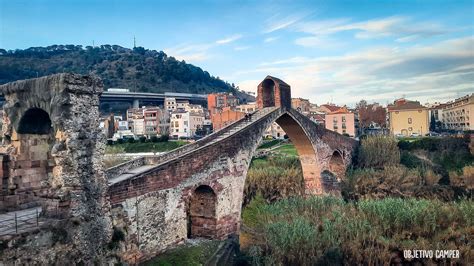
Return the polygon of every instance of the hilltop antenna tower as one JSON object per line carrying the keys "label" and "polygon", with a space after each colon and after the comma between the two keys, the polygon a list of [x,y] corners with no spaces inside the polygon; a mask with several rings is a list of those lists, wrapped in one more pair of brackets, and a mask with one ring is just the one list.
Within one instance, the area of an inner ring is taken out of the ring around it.
{"label": "hilltop antenna tower", "polygon": [[136,39],[134,34],[134,46],[132,47],[136,48]]}

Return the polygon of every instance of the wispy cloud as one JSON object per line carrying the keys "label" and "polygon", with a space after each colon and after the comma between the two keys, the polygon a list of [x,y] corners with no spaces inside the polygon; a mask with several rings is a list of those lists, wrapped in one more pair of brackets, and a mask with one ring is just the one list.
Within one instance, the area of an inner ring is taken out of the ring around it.
{"label": "wispy cloud", "polygon": [[237,51],[241,51],[249,49],[251,46],[238,46],[233,48],[235,49],[233,50]]}
{"label": "wispy cloud", "polygon": [[279,37],[267,37],[269,38],[265,38],[264,41],[266,43],[274,42],[275,41],[279,39]]}
{"label": "wispy cloud", "polygon": [[267,20],[265,24],[265,28],[262,33],[270,33],[287,28],[302,20],[310,14],[309,12],[299,12],[301,13],[296,13],[288,15],[280,14],[282,13],[277,13],[268,19]]}
{"label": "wispy cloud", "polygon": [[241,34],[236,34],[231,36],[230,36],[226,38],[219,40],[216,41],[216,44],[227,44],[235,41],[243,37],[242,36]]}
{"label": "wispy cloud", "polygon": [[[252,73],[264,75],[268,74],[280,77],[292,86],[292,95],[309,98],[318,103],[326,102],[331,99],[341,104],[353,104],[363,98],[367,100],[373,100],[385,103],[403,95],[423,101],[441,101],[457,97],[459,93],[464,94],[474,91],[474,53],[472,49],[474,42],[474,37],[461,38],[442,41],[429,46],[420,46],[404,48],[388,47],[370,47],[362,51],[350,53],[343,55],[311,58],[307,57],[294,57],[260,64]],[[245,77],[250,76],[250,72],[242,72],[240,76]],[[245,85],[256,85],[246,81]],[[248,88],[240,86],[245,89],[252,89],[252,87]]]}
{"label": "wispy cloud", "polygon": [[182,44],[177,46],[164,49],[164,51],[170,55],[175,57],[180,60],[195,62],[204,61],[212,58],[212,54],[209,51],[213,48],[223,45],[231,43],[243,37],[241,34],[235,34],[226,38],[218,40],[214,42],[209,43],[195,44]]}

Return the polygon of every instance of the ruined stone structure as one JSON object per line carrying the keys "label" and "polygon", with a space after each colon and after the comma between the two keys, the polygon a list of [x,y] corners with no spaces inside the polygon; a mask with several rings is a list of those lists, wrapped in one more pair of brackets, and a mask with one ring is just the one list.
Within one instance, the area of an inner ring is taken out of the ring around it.
{"label": "ruined stone structure", "polygon": [[243,191],[248,168],[255,151],[261,142],[264,132],[273,122],[277,122],[285,131],[298,151],[303,171],[307,194],[338,193],[338,184],[351,160],[353,150],[356,144],[354,140],[335,133],[315,124],[308,118],[291,108],[291,99],[290,86],[276,78],[268,76],[258,87],[258,103],[260,110],[253,114],[249,120],[244,118],[205,138],[158,157],[139,158],[107,170],[109,185],[108,195],[112,206],[113,225],[126,233],[127,248],[121,256],[127,260],[143,260],[188,238],[201,237],[216,239],[222,239],[239,232]]}
{"label": "ruined stone structure", "polygon": [[26,264],[36,263],[45,264],[74,262],[87,264],[100,260],[103,247],[109,240],[111,232],[111,224],[108,213],[110,204],[104,199],[107,185],[102,165],[104,139],[99,130],[98,117],[99,96],[102,91],[102,83],[98,78],[71,74],[59,74],[51,76],[15,82],[1,86],[0,90],[5,97],[3,124],[3,142],[0,148],[2,164],[0,191],[0,213],[34,207],[41,207],[41,230],[36,231],[2,240],[2,245],[10,248],[2,250],[0,261],[7,263]]}
{"label": "ruined stone structure", "polygon": [[[291,86],[276,78],[267,76],[258,88],[258,111],[200,140],[160,156],[142,157],[103,171],[101,163],[104,141],[98,127],[98,115],[99,95],[102,90],[101,82],[97,78],[70,74],[60,74],[47,77],[11,83],[0,87],[5,97],[2,155],[0,212],[41,206],[44,225],[40,230],[13,236],[6,240],[0,238],[1,245],[8,247],[0,251],[0,261],[9,264],[53,264],[111,262],[114,258],[133,263],[142,261],[189,238],[224,239],[239,232],[240,220],[245,180],[252,157],[262,140],[265,130],[276,121],[285,131],[297,149],[301,162],[307,195],[338,193],[338,184],[351,160],[356,142],[317,125],[308,118],[291,108]],[[123,232],[123,239],[111,237],[112,226],[114,232]]]}

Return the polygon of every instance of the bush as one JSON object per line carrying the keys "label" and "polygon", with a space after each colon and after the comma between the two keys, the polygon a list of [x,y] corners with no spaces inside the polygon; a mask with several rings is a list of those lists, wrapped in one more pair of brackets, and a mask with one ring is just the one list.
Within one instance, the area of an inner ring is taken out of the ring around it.
{"label": "bush", "polygon": [[152,136],[150,139],[151,142],[155,143],[159,141],[159,138],[156,136]]}
{"label": "bush", "polygon": [[118,139],[117,142],[118,144],[122,144],[125,143],[125,140],[122,138]]}
{"label": "bush", "polygon": [[145,136],[141,136],[140,138],[139,136],[139,142],[141,143],[145,143],[147,139]]}
{"label": "bush", "polygon": [[128,138],[127,141],[127,143],[135,143],[136,142],[134,138]]}
{"label": "bush", "polygon": [[160,142],[167,142],[169,139],[169,135],[161,135],[159,139]]}
{"label": "bush", "polygon": [[107,145],[110,145],[108,146],[113,145],[116,143],[112,140],[112,139],[108,139],[107,141]]}
{"label": "bush", "polygon": [[371,167],[380,169],[389,166],[393,166],[399,164],[400,160],[400,152],[397,143],[396,139],[392,137],[380,136],[370,136],[365,139],[361,140],[361,145],[359,149],[358,159],[358,163],[359,167],[371,168]]}

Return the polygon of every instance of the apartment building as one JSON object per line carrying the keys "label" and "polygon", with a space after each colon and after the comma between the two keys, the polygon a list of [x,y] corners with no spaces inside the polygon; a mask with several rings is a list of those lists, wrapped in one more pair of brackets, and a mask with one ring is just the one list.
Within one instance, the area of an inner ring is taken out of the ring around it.
{"label": "apartment building", "polygon": [[271,137],[275,139],[284,139],[284,138],[286,134],[284,130],[275,122],[273,122],[271,126],[265,131],[264,137],[269,138],[267,137]]}
{"label": "apartment building", "polygon": [[167,114],[161,108],[157,107],[148,107],[144,106],[140,108],[131,108],[127,110],[127,120],[129,129],[134,135],[139,136],[148,136],[161,135],[167,132],[165,129],[167,125]]}
{"label": "apartment building", "polygon": [[190,112],[183,110],[177,110],[171,113],[170,124],[170,136],[174,138],[191,138],[195,136],[196,131],[203,127],[205,120],[204,113]]}
{"label": "apartment building", "polygon": [[334,111],[330,112],[325,115],[325,128],[334,131],[340,134],[347,134],[352,137],[356,136],[355,133],[354,113],[350,112],[346,107],[342,107]]}
{"label": "apartment building", "polygon": [[473,94],[464,96],[453,101],[445,104],[442,109],[441,118],[442,123],[445,129],[461,131],[470,130],[474,130],[474,92]]}
{"label": "apartment building", "polygon": [[395,102],[387,107],[388,110],[390,129],[391,134],[396,135],[401,135],[405,136],[418,135],[423,136],[429,132],[429,114],[428,109],[422,105],[417,101],[410,101],[402,98],[394,101]]}

